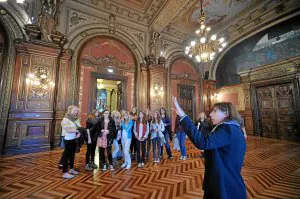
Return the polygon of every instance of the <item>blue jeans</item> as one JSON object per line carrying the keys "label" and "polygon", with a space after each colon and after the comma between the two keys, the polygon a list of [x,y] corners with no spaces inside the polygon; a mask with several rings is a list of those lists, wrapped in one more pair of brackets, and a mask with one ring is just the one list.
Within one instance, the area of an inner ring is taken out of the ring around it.
{"label": "blue jeans", "polygon": [[[152,139],[153,153],[153,159],[155,160],[160,157],[161,153],[161,141],[160,137],[156,137]],[[156,154],[156,149],[158,150],[158,154]]]}
{"label": "blue jeans", "polygon": [[[169,143],[169,132],[168,131],[164,131],[163,134],[165,139],[165,143],[166,151],[169,157],[173,156],[172,155]],[[162,146],[162,150],[161,154],[163,154],[163,148]]]}
{"label": "blue jeans", "polygon": [[183,132],[177,132],[177,135],[179,143],[181,154],[181,156],[186,156],[186,148],[185,143],[186,137],[186,133],[182,131]]}

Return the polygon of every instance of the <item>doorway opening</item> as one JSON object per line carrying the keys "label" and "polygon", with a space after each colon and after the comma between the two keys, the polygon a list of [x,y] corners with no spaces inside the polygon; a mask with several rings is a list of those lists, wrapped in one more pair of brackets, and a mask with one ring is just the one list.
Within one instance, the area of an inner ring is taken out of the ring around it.
{"label": "doorway opening", "polygon": [[116,80],[111,80],[99,78],[97,78],[96,95],[96,109],[100,111],[101,112],[106,109],[107,109],[111,112],[115,110],[120,110],[124,107],[122,107],[123,102],[122,93],[122,81]]}

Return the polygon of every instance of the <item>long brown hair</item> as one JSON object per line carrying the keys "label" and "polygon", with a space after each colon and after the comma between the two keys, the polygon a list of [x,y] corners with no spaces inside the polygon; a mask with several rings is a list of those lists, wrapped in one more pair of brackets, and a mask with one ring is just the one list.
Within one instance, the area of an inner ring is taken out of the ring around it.
{"label": "long brown hair", "polygon": [[96,109],[92,110],[92,111],[88,116],[89,119],[95,119],[96,117],[96,112],[100,113],[99,112],[97,109]]}
{"label": "long brown hair", "polygon": [[161,110],[164,110],[164,114],[166,119],[169,119],[166,109],[163,107],[161,107],[159,111],[161,117],[162,117]]}
{"label": "long brown hair", "polygon": [[241,123],[241,116],[237,110],[236,109],[236,108],[232,103],[228,102],[221,102],[214,104],[214,106],[212,107],[216,108],[221,111],[228,114],[227,115],[227,116],[225,120],[235,120],[240,123]]}
{"label": "long brown hair", "polygon": [[[159,111],[155,111],[153,115],[152,123],[153,122],[154,123],[158,123],[158,125],[161,121],[161,117]],[[154,114],[157,113],[157,122],[154,115]]]}
{"label": "long brown hair", "polygon": [[205,112],[200,112],[197,119],[199,121],[201,118],[201,114],[204,114],[204,119],[207,119],[207,116]]}
{"label": "long brown hair", "polygon": [[[142,113],[143,114],[143,118],[142,122],[143,124],[147,124],[147,120],[148,122],[146,114],[142,111],[140,111],[139,114]],[[138,116],[138,122],[140,122],[140,118]]]}

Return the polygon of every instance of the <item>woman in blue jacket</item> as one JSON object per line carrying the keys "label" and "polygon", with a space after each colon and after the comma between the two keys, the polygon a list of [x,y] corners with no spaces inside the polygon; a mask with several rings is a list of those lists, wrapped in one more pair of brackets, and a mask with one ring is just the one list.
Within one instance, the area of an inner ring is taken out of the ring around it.
{"label": "woman in blue jacket", "polygon": [[212,121],[215,126],[209,134],[205,135],[197,129],[191,120],[184,112],[179,105],[176,98],[172,98],[177,113],[181,118],[181,122],[189,138],[198,149],[205,150],[205,172],[203,185],[204,195],[204,199],[230,199],[235,198],[242,199],[246,199],[246,189],[241,173],[243,163],[246,149],[246,143],[242,129],[239,123],[239,114],[231,103],[218,103],[214,105],[213,110],[210,115]]}
{"label": "woman in blue jacket", "polygon": [[121,168],[123,168],[130,169],[131,165],[131,159],[130,154],[129,152],[132,138],[132,134],[131,131],[134,123],[130,117],[130,116],[129,112],[125,111],[122,117],[121,128],[121,141],[123,150],[124,162],[121,166]]}

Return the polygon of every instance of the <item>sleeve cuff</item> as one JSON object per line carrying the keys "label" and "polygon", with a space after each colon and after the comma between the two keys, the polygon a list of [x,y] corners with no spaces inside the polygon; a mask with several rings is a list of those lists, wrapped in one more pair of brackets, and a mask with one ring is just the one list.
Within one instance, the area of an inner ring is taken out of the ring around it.
{"label": "sleeve cuff", "polygon": [[185,115],[180,118],[180,122],[186,117],[188,116],[186,115]]}

